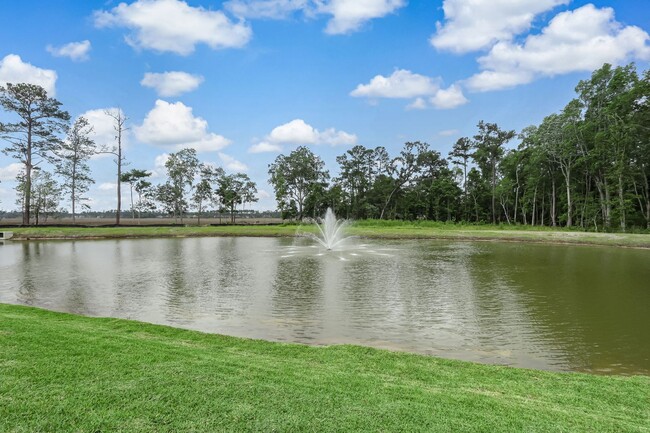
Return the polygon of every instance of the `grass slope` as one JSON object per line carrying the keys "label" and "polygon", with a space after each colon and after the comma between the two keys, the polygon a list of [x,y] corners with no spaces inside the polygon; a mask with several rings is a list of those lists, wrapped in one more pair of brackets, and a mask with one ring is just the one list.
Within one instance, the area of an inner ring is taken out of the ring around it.
{"label": "grass slope", "polygon": [[178,431],[304,431],[553,432],[649,432],[650,420],[650,377],[612,377],[547,372],[482,365],[353,346],[313,347],[233,338],[123,320],[88,318],[24,307],[0,304],[0,432],[75,431],[173,432]]}
{"label": "grass slope", "polygon": [[[459,225],[429,222],[369,221],[361,221],[353,223],[349,229],[350,234],[369,238],[487,240],[530,242],[585,244],[644,248],[650,248],[650,234],[610,233],[596,233],[523,226]],[[177,226],[163,227],[102,227],[86,228],[64,227],[44,227],[12,228],[7,230],[14,232],[14,240],[41,239],[125,238],[156,237],[230,236],[293,236],[300,231],[316,232],[314,225],[276,225],[272,226],[258,225],[246,225],[238,226],[181,227]]]}

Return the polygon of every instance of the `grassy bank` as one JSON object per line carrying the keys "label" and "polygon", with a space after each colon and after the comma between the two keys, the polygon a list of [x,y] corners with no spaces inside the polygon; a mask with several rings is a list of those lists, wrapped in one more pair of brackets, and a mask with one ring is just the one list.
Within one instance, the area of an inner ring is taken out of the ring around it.
{"label": "grassy bank", "polygon": [[115,319],[95,319],[0,303],[0,432],[68,431],[424,431],[621,432],[648,432],[650,417],[650,377],[613,377],[547,372],[482,365],[352,346],[312,347],[232,338]]}
{"label": "grassy bank", "polygon": [[[362,221],[352,224],[349,230],[350,234],[368,238],[490,240],[530,242],[567,243],[650,248],[650,234],[610,233],[599,233],[564,230],[553,230],[549,228],[534,228],[523,226],[459,225],[432,223],[416,223],[393,221]],[[89,228],[65,227],[46,227],[12,228],[6,230],[13,231],[15,240],[40,239],[118,238],[159,237],[226,236],[293,236],[300,232],[310,231],[315,232],[314,225],[248,225],[234,226],[182,227],[177,226],[149,227],[93,227]]]}

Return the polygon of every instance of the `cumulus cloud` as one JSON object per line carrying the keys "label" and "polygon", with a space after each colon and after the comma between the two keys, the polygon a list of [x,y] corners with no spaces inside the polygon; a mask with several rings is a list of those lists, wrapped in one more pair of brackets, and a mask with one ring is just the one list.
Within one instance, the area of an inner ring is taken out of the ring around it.
{"label": "cumulus cloud", "polygon": [[23,171],[24,165],[20,163],[12,163],[4,167],[0,167],[0,181],[11,181],[15,180],[18,175]]}
{"label": "cumulus cloud", "polygon": [[157,155],[154,160],[154,167],[151,171],[151,179],[159,178],[163,177],[166,173],[166,169],[165,164],[169,158],[169,153],[164,153],[160,155]]}
{"label": "cumulus cloud", "polygon": [[243,18],[254,19],[284,19],[288,17],[294,12],[303,10],[304,11],[310,9],[311,5],[309,0],[232,0],[224,3],[224,7],[235,16]]}
{"label": "cumulus cloud", "polygon": [[436,23],[437,30],[430,40],[431,44],[438,49],[461,53],[483,49],[489,47],[498,41],[510,40],[513,36],[529,30],[534,19],[538,15],[559,5],[568,4],[570,0],[444,0],[443,5],[445,23]]}
{"label": "cumulus cloud", "polygon": [[439,88],[438,84],[439,80],[435,80],[429,77],[413,73],[410,71],[401,69],[394,71],[391,75],[387,77],[380,75],[373,77],[368,84],[359,84],[349,95],[356,97],[381,98],[411,98],[424,95],[429,95],[435,93]]}
{"label": "cumulus cloud", "polygon": [[245,172],[248,170],[248,166],[240,161],[231,156],[221,152],[218,153],[218,154],[226,169],[232,172]]}
{"label": "cumulus cloud", "polygon": [[364,24],[373,19],[380,18],[392,13],[406,5],[406,0],[232,0],[225,3],[225,8],[238,17],[253,19],[284,19],[289,17],[300,10],[305,16],[327,15],[331,16],[324,31],[330,34],[347,34],[359,30]]}
{"label": "cumulus cloud", "polygon": [[440,109],[452,109],[463,105],[468,102],[467,98],[463,94],[460,86],[455,84],[446,89],[439,89],[429,100],[430,104],[435,108]]}
{"label": "cumulus cloud", "polygon": [[267,191],[263,189],[259,189],[261,190],[258,190],[257,197],[259,199],[267,199],[272,197],[272,195]]}
{"label": "cumulus cloud", "polygon": [[415,99],[405,108],[410,109],[424,109],[428,108],[447,109],[455,108],[468,102],[459,86],[455,84],[446,89],[442,89],[439,84],[441,80],[437,78],[433,78],[414,73],[408,70],[399,69],[389,76],[378,75],[371,79],[369,83],[359,85],[349,94],[354,97],[363,97],[371,99],[385,98],[398,99]]}
{"label": "cumulus cloud", "polygon": [[276,127],[265,138],[265,139],[249,148],[249,153],[257,153],[281,151],[284,144],[301,145],[320,145],[324,144],[333,146],[342,145],[356,145],[358,140],[356,135],[341,131],[331,128],[321,131],[308,124],[303,119],[294,119],[294,120]]}
{"label": "cumulus cloud", "polygon": [[103,182],[97,186],[97,189],[100,191],[115,191],[117,187],[117,184],[115,183],[107,182]]}
{"label": "cumulus cloud", "polygon": [[85,40],[80,42],[73,42],[57,47],[50,45],[47,46],[46,49],[49,53],[56,57],[67,57],[74,61],[85,61],[89,59],[89,53],[91,48],[91,44],[89,40]]}
{"label": "cumulus cloud", "polygon": [[146,73],[140,83],[143,86],[155,89],[158,95],[162,97],[171,97],[195,90],[205,79],[199,75],[193,75],[185,72],[175,71],[161,73]]}
{"label": "cumulus cloud", "polygon": [[161,100],[157,100],[154,107],[146,116],[142,124],[134,129],[136,138],[142,142],[169,148],[173,150],[179,150],[183,148],[193,148],[200,152],[217,151],[227,146],[231,141],[220,135],[209,132],[207,121],[200,117],[195,117],[191,108],[180,102],[171,103]]}
{"label": "cumulus cloud", "polygon": [[214,49],[242,47],[248,43],[252,34],[250,27],[244,22],[233,23],[222,11],[205,10],[205,8],[189,6],[184,0],[138,0],[130,4],[121,3],[109,11],[97,11],[94,15],[95,25],[100,28],[105,27],[125,27],[133,31],[126,38],[126,42],[133,47],[139,49],[149,49],[160,52],[171,52],[182,55],[187,55],[193,52],[197,44],[204,44]]}
{"label": "cumulus cloud", "polygon": [[[90,137],[100,149],[102,147],[112,148],[116,143],[115,121],[107,112],[117,113],[118,109],[125,118],[125,114],[119,108],[113,107],[88,110],[77,117],[83,117],[87,119],[92,129]],[[122,147],[128,147],[130,140],[130,135],[128,130],[123,132],[122,139]],[[92,159],[97,159],[111,157],[113,155],[100,153],[93,156]]]}
{"label": "cumulus cloud", "polygon": [[650,60],[650,35],[639,27],[633,26],[624,26],[615,20],[614,10],[610,8],[597,8],[591,3],[575,10],[558,13],[539,34],[529,36],[520,44],[507,41],[500,42],[493,46],[486,55],[477,59],[482,71],[467,80],[467,87],[475,91],[490,91],[528,83],[541,76],[551,76],[579,71],[591,71],[607,63],[620,64],[634,59]]}
{"label": "cumulus cloud", "polygon": [[331,14],[332,16],[327,25],[325,32],[331,34],[346,34],[357,30],[369,20],[383,17],[406,5],[406,0],[331,0],[328,2],[322,2],[319,8],[319,12]]}
{"label": "cumulus cloud", "polygon": [[428,108],[428,106],[427,101],[423,98],[418,96],[415,100],[406,107],[409,110],[423,110]]}
{"label": "cumulus cloud", "polygon": [[54,70],[42,69],[22,61],[20,56],[13,54],[9,54],[0,61],[0,85],[4,86],[8,83],[26,83],[38,85],[44,88],[50,97],[54,97],[56,93],[55,86],[57,78],[57,74]]}
{"label": "cumulus cloud", "polygon": [[261,142],[256,144],[250,147],[248,151],[250,153],[265,153],[280,152],[282,149],[282,145],[270,143],[266,141]]}

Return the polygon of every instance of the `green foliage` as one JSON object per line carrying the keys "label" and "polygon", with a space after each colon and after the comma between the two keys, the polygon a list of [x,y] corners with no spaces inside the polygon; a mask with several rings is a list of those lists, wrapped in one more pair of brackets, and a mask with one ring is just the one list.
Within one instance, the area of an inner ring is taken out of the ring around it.
{"label": "green foliage", "polygon": [[165,193],[171,196],[166,198],[164,202],[172,204],[171,209],[174,216],[179,216],[182,224],[184,215],[188,206],[187,197],[187,191],[192,188],[194,178],[199,167],[199,161],[196,154],[196,150],[191,148],[187,148],[171,154],[165,163],[169,180],[168,185],[165,189]]}
{"label": "green foliage", "polygon": [[[121,174],[121,182],[129,184],[130,190],[130,195],[132,218],[135,218],[135,210],[137,209],[139,218],[142,211],[147,210],[152,208],[152,204],[150,200],[152,197],[152,193],[151,189],[152,185],[149,181],[145,180],[153,174],[145,170],[135,169],[135,168]],[[133,191],[135,190],[138,195],[138,201],[134,203]]]}
{"label": "green foliage", "polygon": [[89,206],[84,202],[89,199],[83,195],[89,190],[90,185],[95,183],[90,174],[90,168],[88,165],[89,158],[97,152],[94,141],[90,137],[92,128],[84,117],[79,117],[69,130],[66,138],[55,151],[57,157],[56,166],[56,173],[63,177],[62,191],[70,199],[73,223],[75,223],[76,205],[81,203],[83,208],[89,209]]}
{"label": "green foliage", "polygon": [[6,87],[0,86],[0,107],[7,112],[18,117],[16,122],[0,123],[0,138],[8,144],[1,152],[16,159],[24,165],[23,174],[24,183],[22,205],[24,225],[30,224],[32,170],[44,161],[52,161],[54,152],[61,143],[58,134],[64,131],[70,118],[69,114],[61,109],[61,103],[55,99],[48,97],[47,92],[41,86],[23,83],[13,84],[7,82]]}
{"label": "green foliage", "polygon": [[[51,173],[39,169],[34,171],[29,186],[30,189],[29,194],[31,198],[29,206],[30,216],[33,220],[33,224],[37,225],[41,222],[47,222],[48,217],[57,212],[60,203],[62,199],[62,187],[53,177]],[[16,179],[18,183],[17,190],[19,193],[19,204],[24,206],[24,201],[27,194],[27,184],[24,174],[20,174]]]}
{"label": "green foliage", "polygon": [[228,209],[230,213],[232,223],[235,223],[235,214],[236,206],[245,203],[252,203],[258,200],[256,196],[257,192],[256,186],[245,173],[237,173],[229,175],[221,175],[217,180],[217,193],[220,203]]}
{"label": "green foliage", "polygon": [[289,210],[295,209],[297,218],[301,221],[304,216],[305,205],[309,199],[314,201],[314,194],[318,193],[319,189],[327,186],[329,174],[324,167],[324,161],[305,146],[300,146],[287,156],[279,155],[273,163],[269,165],[269,183],[274,187],[279,209],[284,214]]}

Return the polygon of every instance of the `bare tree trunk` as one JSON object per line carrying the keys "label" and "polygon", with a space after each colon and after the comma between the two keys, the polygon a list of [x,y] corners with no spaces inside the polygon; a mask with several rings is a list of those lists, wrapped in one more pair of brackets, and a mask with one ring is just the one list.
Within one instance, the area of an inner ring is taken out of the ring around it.
{"label": "bare tree trunk", "polygon": [[543,191],[542,196],[541,212],[540,225],[543,226],[545,225],[545,191]]}
{"label": "bare tree trunk", "polygon": [[565,177],[566,184],[567,202],[567,227],[571,227],[572,225],[572,203],[571,198],[570,177],[571,173],[569,169],[567,167]]}
{"label": "bare tree trunk", "polygon": [[132,219],[135,219],[135,211],[133,197],[133,184],[130,184],[130,193],[131,209]]}
{"label": "bare tree trunk", "polygon": [[121,127],[118,131],[118,145],[117,168],[118,168],[117,175],[117,206],[116,221],[116,225],[120,225],[121,209],[121,173],[122,163],[121,140]]}
{"label": "bare tree trunk", "polygon": [[31,190],[31,174],[33,166],[32,165],[32,123],[30,120],[28,123],[27,146],[27,152],[25,164],[25,183],[24,200],[23,221],[23,225],[30,225]]}
{"label": "bare tree trunk", "polygon": [[517,166],[516,173],[516,178],[517,186],[515,192],[515,203],[513,217],[514,223],[516,224],[517,213],[518,207],[518,202],[520,186],[519,177],[519,166]]}
{"label": "bare tree trunk", "polygon": [[606,211],[606,215],[605,224],[607,228],[611,228],[611,199],[610,195],[609,186],[606,179],[605,179],[604,183],[605,201]]}
{"label": "bare tree trunk", "polygon": [[385,211],[389,204],[392,197],[399,187],[398,187],[394,189],[393,189],[390,194],[385,203],[382,209],[380,216],[380,220],[383,219],[385,212]]}
{"label": "bare tree trunk", "polygon": [[492,223],[496,225],[496,215],[495,202],[496,180],[496,162],[492,161],[492,215]]}
{"label": "bare tree trunk", "polygon": [[506,208],[504,200],[501,197],[500,202],[500,203],[503,209],[507,222],[509,225],[511,224],[507,208]]}
{"label": "bare tree trunk", "polygon": [[535,187],[533,201],[532,211],[531,224],[534,228],[535,225],[536,219],[536,197],[538,188],[537,185]]}
{"label": "bare tree trunk", "polygon": [[139,202],[138,213],[138,225],[142,224],[141,223],[141,215],[142,199],[142,195],[140,191],[138,191],[138,198]]}
{"label": "bare tree trunk", "polygon": [[552,184],[552,191],[551,212],[551,222],[553,227],[557,226],[556,225],[556,189],[555,180],[553,177]]}
{"label": "bare tree trunk", "polygon": [[122,114],[122,110],[118,108],[116,113],[110,110],[106,110],[103,112],[114,120],[114,129],[116,133],[117,146],[110,150],[105,149],[99,153],[108,153],[116,156],[115,162],[117,165],[117,186],[116,190],[117,194],[116,226],[120,224],[121,210],[122,205],[121,190],[122,166],[123,162],[122,149],[122,134],[129,128],[125,128],[125,125],[128,118]]}
{"label": "bare tree trunk", "polygon": [[622,173],[619,173],[618,180],[618,193],[619,197],[620,217],[620,228],[624,233],[626,229],[626,222],[625,205],[623,185],[623,177]]}

